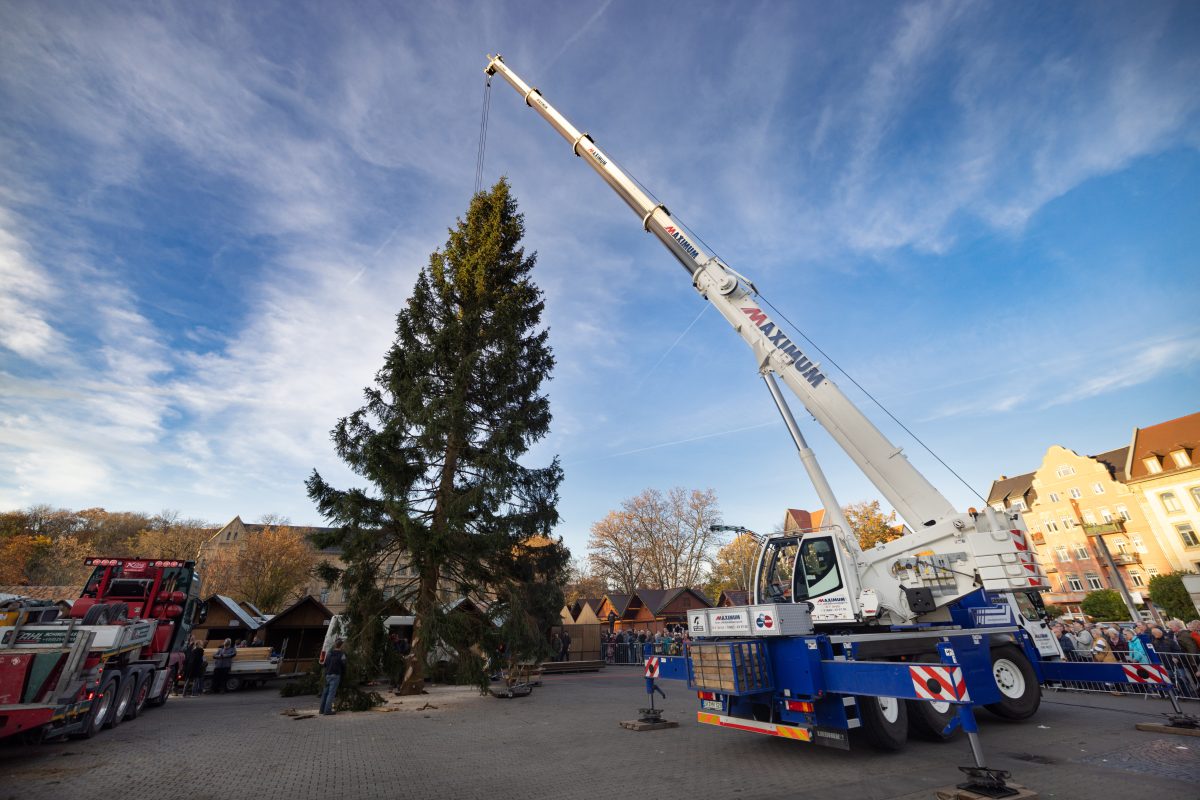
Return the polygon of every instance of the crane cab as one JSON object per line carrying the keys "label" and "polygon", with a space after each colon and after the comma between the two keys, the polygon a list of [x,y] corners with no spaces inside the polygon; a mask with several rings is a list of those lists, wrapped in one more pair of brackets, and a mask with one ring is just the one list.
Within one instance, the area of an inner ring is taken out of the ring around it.
{"label": "crane cab", "polygon": [[822,529],[807,532],[778,534],[765,539],[760,550],[756,576],[754,602],[758,604],[773,603],[806,603],[810,605],[813,623],[854,623],[859,621],[847,578],[853,574],[854,565],[842,548],[833,530]]}

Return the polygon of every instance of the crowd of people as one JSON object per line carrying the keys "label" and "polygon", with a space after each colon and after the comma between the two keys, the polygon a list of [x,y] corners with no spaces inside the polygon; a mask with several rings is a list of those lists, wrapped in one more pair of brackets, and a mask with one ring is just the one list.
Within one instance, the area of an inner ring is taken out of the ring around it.
{"label": "crowd of people", "polygon": [[601,633],[601,645],[606,663],[622,664],[641,663],[644,657],[645,644],[653,644],[653,653],[661,655],[681,655],[685,645],[690,642],[686,625],[667,625],[664,630],[633,629]]}
{"label": "crowd of people", "polygon": [[1164,626],[1143,623],[1129,624],[1107,623],[1096,624],[1085,619],[1067,623],[1056,623],[1052,629],[1067,658],[1074,661],[1118,662],[1141,664],[1152,664],[1150,651],[1156,652],[1180,694],[1189,697],[1200,697],[1200,620],[1193,620],[1185,625],[1181,620],[1171,620]]}

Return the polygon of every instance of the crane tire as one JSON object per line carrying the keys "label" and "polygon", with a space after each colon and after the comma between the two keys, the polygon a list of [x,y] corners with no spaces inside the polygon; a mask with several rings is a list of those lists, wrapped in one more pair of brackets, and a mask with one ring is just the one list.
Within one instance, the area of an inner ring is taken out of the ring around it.
{"label": "crane tire", "polygon": [[1012,644],[1005,644],[991,649],[992,673],[1000,694],[1000,701],[984,706],[999,718],[1010,721],[1021,721],[1034,715],[1040,706],[1041,690],[1034,668],[1020,648]]}
{"label": "crane tire", "polygon": [[878,750],[892,752],[903,749],[908,740],[908,716],[905,702],[896,698],[886,698],[870,696],[857,696],[857,702],[859,717],[864,735],[871,746]]}
{"label": "crane tire", "polygon": [[152,670],[146,670],[137,676],[138,680],[135,688],[133,698],[127,716],[128,719],[135,719],[142,713],[146,706],[149,699],[149,695],[152,688],[154,673]]}
{"label": "crane tire", "polygon": [[906,700],[909,730],[912,736],[928,741],[944,742],[954,737],[957,732],[957,728],[948,734],[943,732],[957,714],[958,706],[947,702],[935,702],[919,700]]}
{"label": "crane tire", "polygon": [[110,607],[107,603],[97,603],[88,608],[82,620],[81,624],[85,626],[104,625],[108,625],[111,618]]}
{"label": "crane tire", "polygon": [[129,616],[129,607],[126,602],[120,601],[109,605],[109,621],[113,623],[126,622]]}
{"label": "crane tire", "polygon": [[116,694],[112,708],[103,727],[114,728],[120,725],[126,718],[133,700],[133,692],[136,681],[136,676],[126,674],[122,679]]}
{"label": "crane tire", "polygon": [[85,724],[83,729],[74,735],[78,738],[87,739],[91,738],[101,731],[114,703],[118,684],[117,674],[111,674],[104,679],[88,713]]}

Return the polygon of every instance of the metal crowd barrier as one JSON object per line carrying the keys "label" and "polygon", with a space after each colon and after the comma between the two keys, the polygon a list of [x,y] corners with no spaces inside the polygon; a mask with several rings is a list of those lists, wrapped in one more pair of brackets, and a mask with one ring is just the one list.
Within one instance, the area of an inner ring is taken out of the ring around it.
{"label": "metal crowd barrier", "polygon": [[[1162,665],[1166,668],[1177,695],[1181,699],[1200,700],[1200,655],[1165,653],[1158,653]],[[1091,681],[1064,681],[1051,684],[1046,688],[1070,692],[1101,692],[1116,695],[1137,695],[1149,698],[1164,698],[1167,691],[1159,685],[1134,683],[1111,683]],[[1066,660],[1077,662],[1089,662],[1101,660],[1094,657],[1091,651],[1076,650],[1066,652]],[[1137,664],[1128,650],[1112,650],[1111,654],[1115,663]]]}
{"label": "metal crowd barrier", "polygon": [[652,655],[681,655],[683,651],[682,641],[674,640],[669,644],[659,644],[651,642],[602,643],[601,647],[606,663],[620,665],[642,665],[647,655],[646,650],[648,646]]}

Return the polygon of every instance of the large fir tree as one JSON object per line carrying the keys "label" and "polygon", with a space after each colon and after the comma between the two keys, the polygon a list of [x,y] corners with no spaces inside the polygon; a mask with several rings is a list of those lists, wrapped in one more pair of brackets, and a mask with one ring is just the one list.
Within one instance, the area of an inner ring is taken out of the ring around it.
{"label": "large fir tree", "polygon": [[[416,615],[411,655],[402,667],[404,693],[420,692],[430,650],[449,644],[465,674],[483,683],[487,658],[503,643],[511,656],[537,657],[545,646],[545,629],[557,619],[568,553],[559,541],[551,539],[562,472],[556,457],[549,466],[533,469],[520,463],[521,456],[548,431],[551,415],[542,387],[555,363],[541,322],[544,300],[530,277],[537,257],[520,247],[525,227],[506,179],[473,197],[465,220],[459,219],[442,250],[433,252],[396,324],[396,336],[362,408],[338,422],[332,433],[338,455],[371,486],[340,491],[328,485],[315,470],[306,485],[321,513],[339,527],[321,543],[341,545],[347,569],[336,577],[349,592],[351,678],[368,679],[389,665],[378,618],[386,595],[393,594]],[[464,595],[485,611],[484,618],[455,609],[447,601]]]}

